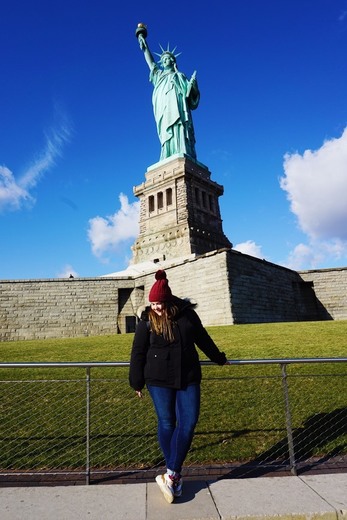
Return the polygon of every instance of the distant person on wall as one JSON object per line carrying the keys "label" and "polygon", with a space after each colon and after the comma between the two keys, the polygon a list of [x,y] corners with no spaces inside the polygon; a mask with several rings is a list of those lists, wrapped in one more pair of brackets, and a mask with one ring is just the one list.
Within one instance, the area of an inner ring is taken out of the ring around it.
{"label": "distant person on wall", "polygon": [[203,326],[191,302],[172,295],[165,272],[159,269],[155,276],[156,280],[149,293],[150,306],[146,307],[137,326],[132,347],[129,378],[130,384],[139,398],[143,397],[142,389],[146,385],[153,402],[158,420],[158,440],[166,462],[167,472],[155,478],[166,500],[170,503],[182,494],[182,466],[192,442],[194,430],[199,417],[201,369],[196,345],[214,362],[220,365],[229,364],[224,353],[219,350]]}
{"label": "distant person on wall", "polygon": [[185,154],[196,160],[194,129],[191,112],[198,107],[200,96],[195,71],[190,80],[177,69],[175,50],[170,51],[169,47],[165,51],[161,46],[162,52],[158,66],[153,57],[146,42],[147,30],[145,24],[138,24],[136,32],[140,47],[144,52],[144,56],[150,70],[150,80],[153,84],[154,88],[152,100],[157,130],[161,145],[160,161],[178,153]]}

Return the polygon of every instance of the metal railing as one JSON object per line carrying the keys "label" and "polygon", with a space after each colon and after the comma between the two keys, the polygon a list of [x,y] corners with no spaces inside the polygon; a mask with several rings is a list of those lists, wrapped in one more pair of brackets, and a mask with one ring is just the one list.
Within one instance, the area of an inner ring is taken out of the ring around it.
{"label": "metal railing", "polygon": [[[83,474],[88,485],[92,475],[101,474],[123,475],[128,472],[145,472],[162,466],[163,462],[156,438],[156,419],[149,399],[137,400],[128,385],[128,362],[74,362],[18,363],[0,363],[0,435],[0,475]],[[289,468],[293,475],[306,464],[318,464],[325,460],[343,461],[347,454],[347,358],[299,358],[295,359],[264,359],[231,361],[230,367],[219,367],[210,362],[202,361],[203,372],[201,412],[192,447],[186,461],[187,467],[193,468],[205,465],[235,465],[239,468]]]}

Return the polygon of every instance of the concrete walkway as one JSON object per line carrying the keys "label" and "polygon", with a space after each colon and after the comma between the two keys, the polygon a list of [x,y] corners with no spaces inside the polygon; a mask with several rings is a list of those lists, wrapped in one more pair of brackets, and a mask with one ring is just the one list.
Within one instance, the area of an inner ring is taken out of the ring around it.
{"label": "concrete walkway", "polygon": [[321,475],[253,478],[245,479],[228,479],[216,481],[186,481],[184,485],[184,495],[172,504],[167,504],[156,483],[150,483],[80,486],[32,487],[9,487],[0,489],[0,520],[147,520],[245,520],[268,519],[275,520],[304,519],[347,520],[347,473]]}

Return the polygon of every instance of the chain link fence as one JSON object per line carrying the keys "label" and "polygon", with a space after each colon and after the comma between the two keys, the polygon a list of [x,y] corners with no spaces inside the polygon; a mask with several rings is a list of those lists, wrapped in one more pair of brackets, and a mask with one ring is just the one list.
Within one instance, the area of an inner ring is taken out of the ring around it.
{"label": "chain link fence", "polygon": [[[0,363],[0,463],[0,475],[9,476],[26,474],[45,475],[49,474],[84,475],[87,483],[98,474],[123,475],[133,473],[143,476],[159,469],[164,463],[157,443],[156,418],[148,392],[142,400],[136,398],[128,383],[128,362],[113,363]],[[212,465],[230,469],[231,475],[242,468],[245,474],[253,468],[288,468],[295,474],[300,468],[330,460],[338,464],[347,458],[347,358],[328,359],[274,360],[240,360],[227,367],[218,367],[209,362],[202,362],[203,372],[201,414],[185,467],[191,470]]]}

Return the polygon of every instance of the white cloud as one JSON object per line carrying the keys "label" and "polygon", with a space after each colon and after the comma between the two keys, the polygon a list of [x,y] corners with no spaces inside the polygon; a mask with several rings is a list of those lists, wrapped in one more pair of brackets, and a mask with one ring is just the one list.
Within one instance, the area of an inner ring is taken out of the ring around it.
{"label": "white cloud", "polygon": [[137,238],[139,231],[139,221],[140,201],[129,204],[127,196],[121,193],[119,197],[121,208],[112,215],[104,217],[97,216],[89,220],[88,237],[91,243],[93,254],[101,259],[104,255],[115,251],[120,244],[130,239]]}
{"label": "white cloud", "polygon": [[57,275],[57,278],[69,278],[70,276],[74,277],[78,277],[79,276],[78,274],[73,268],[70,264],[66,264],[63,268],[61,272]]}
{"label": "white cloud", "polygon": [[34,204],[35,200],[30,190],[34,188],[45,173],[54,166],[56,158],[61,155],[63,146],[69,139],[70,133],[69,125],[64,121],[57,128],[53,128],[46,136],[46,140],[44,148],[34,161],[26,170],[23,175],[16,179],[12,171],[5,166],[0,166],[0,210],[19,210],[26,203]]}
{"label": "white cloud", "polygon": [[238,244],[233,247],[233,249],[245,254],[259,258],[264,258],[262,253],[262,249],[261,246],[257,245],[254,241],[248,240],[248,241],[241,243]]}
{"label": "white cloud", "polygon": [[294,247],[290,253],[287,261],[284,265],[294,270],[311,269],[327,266],[333,267],[338,262],[343,261],[345,264],[347,260],[347,242],[336,239],[328,241],[320,241],[312,240],[307,244],[301,243]]}
{"label": "white cloud", "polygon": [[302,156],[298,153],[285,155],[284,160],[285,176],[280,179],[280,186],[285,191],[290,202],[291,211],[296,215],[301,230],[308,235],[311,240],[347,240],[347,206],[346,202],[347,184],[347,127],[340,138],[328,140],[317,150],[306,150]]}
{"label": "white cloud", "polygon": [[290,253],[286,265],[293,269],[310,269],[322,267],[341,261],[347,262],[347,206],[346,202],[347,184],[347,127],[340,137],[328,140],[317,150],[307,150],[301,155],[297,153],[284,155],[284,167],[285,175],[280,180],[280,187],[287,192],[287,197],[290,202],[291,211],[296,215],[300,229],[306,234],[308,239],[307,244],[301,243],[294,247]]}

